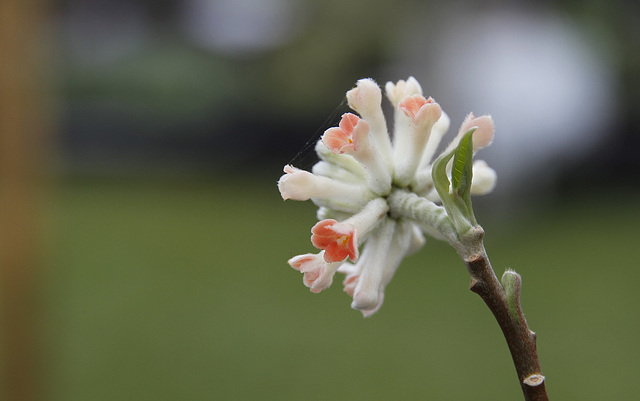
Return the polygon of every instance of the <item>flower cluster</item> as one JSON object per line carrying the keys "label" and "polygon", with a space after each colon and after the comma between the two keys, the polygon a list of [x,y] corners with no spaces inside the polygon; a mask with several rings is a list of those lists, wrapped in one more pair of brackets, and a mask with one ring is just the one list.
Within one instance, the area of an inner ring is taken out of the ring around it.
{"label": "flower cluster", "polygon": [[[388,82],[385,87],[386,95],[394,108],[394,124],[393,137],[389,133],[381,105],[383,92],[372,79],[361,79],[346,95],[350,108],[358,114],[348,113],[343,115],[337,127],[327,129],[316,146],[316,151],[321,160],[309,172],[287,165],[278,184],[283,199],[311,200],[319,206],[318,215],[319,222],[311,230],[311,241],[320,253],[299,255],[289,259],[289,265],[304,274],[304,283],[313,292],[319,292],[331,286],[335,272],[345,273],[344,290],[353,298],[352,307],[361,311],[366,318],[381,308],[386,287],[404,257],[421,248],[425,241],[424,234],[442,237],[436,227],[394,213],[388,199],[395,190],[409,191],[433,204],[440,204],[441,200],[432,177],[433,158],[451,121],[432,97],[425,98],[418,82],[411,77],[396,83]],[[494,129],[492,117],[469,114],[462,124],[458,134],[441,154],[450,153],[468,131],[475,129],[472,136],[473,152],[490,144],[493,138]],[[496,179],[495,171],[482,161],[475,161],[472,168],[471,194],[486,194],[493,189]],[[447,167],[451,176],[451,161]]]}

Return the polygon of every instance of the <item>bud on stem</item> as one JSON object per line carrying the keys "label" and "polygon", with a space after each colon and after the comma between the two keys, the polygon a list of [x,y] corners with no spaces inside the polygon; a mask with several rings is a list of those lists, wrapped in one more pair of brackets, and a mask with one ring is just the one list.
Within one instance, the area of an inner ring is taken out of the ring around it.
{"label": "bud on stem", "polygon": [[501,278],[501,282],[504,289],[509,309],[510,312],[514,319],[520,320],[521,311],[520,304],[521,276],[511,269],[507,269]]}

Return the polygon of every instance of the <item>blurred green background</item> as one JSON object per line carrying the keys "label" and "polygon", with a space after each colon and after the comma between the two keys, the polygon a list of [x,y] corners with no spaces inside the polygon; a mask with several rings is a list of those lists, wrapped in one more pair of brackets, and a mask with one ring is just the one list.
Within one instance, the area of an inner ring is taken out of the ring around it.
{"label": "blurred green background", "polygon": [[[271,177],[239,177],[188,182],[137,182],[69,180],[59,185],[56,257],[47,275],[48,340],[51,400],[201,400],[299,400],[474,399],[513,400],[521,397],[508,351],[498,327],[479,297],[468,290],[468,273],[456,254],[447,244],[431,240],[421,252],[406,259],[388,289],[383,309],[368,320],[349,308],[350,298],[341,291],[338,275],[332,289],[313,295],[301,283],[301,275],[286,264],[287,257],[312,250],[307,237],[315,216],[312,205],[281,202]],[[494,223],[491,212],[478,215],[487,232],[486,245],[498,275],[509,266],[523,275],[522,303],[531,328],[537,332],[540,357],[551,399],[578,400],[635,399],[639,356],[637,307],[640,297],[636,288],[640,275],[635,261],[638,219],[637,200],[599,196],[552,208],[530,218],[517,218],[504,225]]]}
{"label": "blurred green background", "polygon": [[473,201],[486,234],[486,247],[498,275],[510,267],[523,276],[522,305],[531,328],[538,333],[538,348],[550,398],[556,400],[637,400],[639,305],[637,252],[639,211],[640,40],[638,3],[621,1],[495,2],[230,0],[62,0],[50,2],[9,0],[0,3],[0,53],[7,55],[0,67],[0,259],[2,399],[67,401],[134,400],[514,400],[523,399],[506,345],[499,328],[479,297],[468,290],[469,277],[463,264],[448,244],[429,239],[424,249],[404,261],[387,290],[383,309],[367,320],[352,308],[337,276],[331,289],[312,295],[302,284],[302,276],[285,263],[291,256],[313,251],[309,238],[316,212],[311,202],[283,202],[275,185],[286,163],[309,169],[314,160],[308,146],[346,110],[344,94],[361,77],[373,77],[380,83],[415,76],[451,117],[453,131],[468,111],[493,114],[497,128],[495,143],[481,155],[499,174],[495,193]]}

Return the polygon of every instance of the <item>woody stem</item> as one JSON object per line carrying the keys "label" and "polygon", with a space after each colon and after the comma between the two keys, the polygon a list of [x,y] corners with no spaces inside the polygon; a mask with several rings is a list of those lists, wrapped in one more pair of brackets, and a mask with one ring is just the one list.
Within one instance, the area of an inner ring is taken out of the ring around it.
{"label": "woody stem", "polygon": [[[470,290],[479,295],[494,315],[503,333],[510,351],[525,401],[548,401],[545,385],[545,377],[542,375],[536,346],[536,334],[530,330],[522,311],[519,298],[520,294],[521,280],[519,275],[512,273],[508,284],[503,277],[503,285],[499,282],[487,256],[482,240],[484,232],[480,226],[463,236],[463,241],[454,244],[463,260],[471,277]],[[508,294],[505,290],[507,284],[512,287]]]}
{"label": "woody stem", "polygon": [[[459,234],[445,208],[406,190],[396,188],[387,198],[390,215],[395,218],[408,218],[433,228],[443,235],[458,252],[464,262],[471,277],[470,289],[481,297],[493,314],[501,329],[507,342],[516,370],[525,401],[548,401],[544,380],[540,367],[536,346],[536,334],[529,329],[519,301],[521,282],[520,276],[514,273],[509,275],[507,286],[500,283],[490,263],[483,244],[484,230],[478,226],[472,227],[467,233]],[[507,294],[505,287],[509,289]]]}

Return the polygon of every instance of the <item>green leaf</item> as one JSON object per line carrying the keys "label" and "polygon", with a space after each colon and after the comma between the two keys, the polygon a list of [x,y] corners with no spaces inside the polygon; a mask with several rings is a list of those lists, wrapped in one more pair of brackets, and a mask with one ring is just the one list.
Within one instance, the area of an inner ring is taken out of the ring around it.
{"label": "green leaf", "polygon": [[450,198],[450,182],[447,174],[446,167],[449,161],[454,156],[455,149],[450,152],[442,155],[434,162],[432,169],[432,177],[435,187],[446,208],[446,204]]}
{"label": "green leaf", "polygon": [[[473,128],[464,135],[457,147],[453,150],[440,156],[434,163],[432,170],[432,176],[435,187],[451,220],[459,235],[463,234],[477,224],[472,207],[470,190],[472,178],[472,162],[473,154],[472,135],[476,128]],[[447,172],[447,165],[452,158],[454,158],[452,165],[452,180],[450,182]]]}
{"label": "green leaf", "polygon": [[458,146],[455,151],[452,168],[452,183],[453,191],[459,195],[462,199],[466,199],[470,193],[472,177],[473,151],[472,136],[476,128],[474,127],[466,133],[460,141]]}

